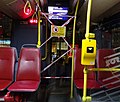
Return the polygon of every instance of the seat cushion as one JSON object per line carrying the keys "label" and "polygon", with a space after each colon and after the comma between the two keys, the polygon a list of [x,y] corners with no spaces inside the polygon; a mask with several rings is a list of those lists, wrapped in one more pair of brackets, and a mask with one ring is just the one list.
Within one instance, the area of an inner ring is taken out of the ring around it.
{"label": "seat cushion", "polygon": [[[97,80],[89,80],[91,79],[87,80],[87,87],[88,89],[95,88],[100,88],[99,82],[98,84],[96,81]],[[74,82],[77,88],[79,89],[83,89],[84,80],[82,79],[75,79]]]}
{"label": "seat cushion", "polygon": [[10,80],[1,80],[0,78],[0,91],[2,91],[12,83],[12,81]]}
{"label": "seat cushion", "polygon": [[37,90],[39,86],[39,83],[41,82],[37,81],[17,81],[13,83],[8,89],[9,91],[18,92],[33,92]]}

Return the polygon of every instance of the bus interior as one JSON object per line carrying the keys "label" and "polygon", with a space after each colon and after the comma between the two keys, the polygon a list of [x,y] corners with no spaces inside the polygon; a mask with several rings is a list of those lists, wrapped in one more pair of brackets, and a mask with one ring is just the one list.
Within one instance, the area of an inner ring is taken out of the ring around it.
{"label": "bus interior", "polygon": [[3,102],[120,102],[120,55],[119,57],[120,51],[120,0],[0,0],[0,101]]}

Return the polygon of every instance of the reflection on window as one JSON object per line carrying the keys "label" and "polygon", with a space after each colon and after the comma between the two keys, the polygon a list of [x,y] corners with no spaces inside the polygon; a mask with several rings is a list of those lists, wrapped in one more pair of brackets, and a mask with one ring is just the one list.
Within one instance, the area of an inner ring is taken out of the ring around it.
{"label": "reflection on window", "polygon": [[3,47],[8,46],[6,47],[10,46],[11,41],[9,40],[0,40],[0,47]]}
{"label": "reflection on window", "polygon": [[10,46],[11,40],[10,41],[11,35],[11,29],[12,19],[11,19],[7,16],[1,13],[0,14],[0,47]]}

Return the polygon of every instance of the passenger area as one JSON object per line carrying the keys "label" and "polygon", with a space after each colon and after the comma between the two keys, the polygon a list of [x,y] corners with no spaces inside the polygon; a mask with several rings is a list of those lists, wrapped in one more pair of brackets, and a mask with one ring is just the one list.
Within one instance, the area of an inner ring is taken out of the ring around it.
{"label": "passenger area", "polygon": [[[52,89],[46,90],[48,89],[44,86],[43,85],[41,90],[40,88],[41,88],[40,84],[41,80],[40,69],[41,71],[41,57],[40,50],[37,48],[22,48],[20,52],[18,63],[18,66],[15,65],[18,58],[17,57],[16,49],[11,47],[1,47],[0,50],[0,67],[1,65],[0,69],[0,84],[1,100],[7,102],[18,102],[22,101],[29,102],[38,102],[39,98],[42,99],[41,96],[45,95],[44,98],[44,102],[46,101],[50,102],[55,101],[59,98],[59,101],[65,102],[65,100],[69,102],[81,102],[82,93],[78,90],[83,90],[84,76],[84,75],[83,71],[84,67],[81,63],[81,49],[76,46],[74,52],[75,50],[75,58],[74,63],[75,61],[74,78],[75,90],[77,89],[76,93],[74,90],[74,100],[70,101],[69,97],[70,91],[69,93],[70,87],[70,83],[67,82],[69,81],[64,81],[61,85],[55,86],[56,84],[52,86],[51,85]],[[92,72],[88,72],[88,79],[87,84],[88,82],[87,90],[88,88],[88,93],[92,98],[92,102],[101,102],[105,100],[108,100],[105,102],[119,102],[120,97],[119,96],[120,90],[119,92],[120,86],[120,73],[115,71],[106,71],[108,72],[102,71],[90,71]],[[89,66],[89,68],[115,68],[119,67],[119,52],[114,49],[99,49],[97,52],[96,67],[94,66]],[[15,70],[17,70],[16,75],[15,74]],[[62,90],[67,90],[68,91],[64,91]],[[77,93],[77,97],[75,96]]]}
{"label": "passenger area", "polygon": [[[101,85],[101,90],[98,90],[90,95],[94,98],[96,98],[94,99],[101,102],[105,100],[107,101],[105,102],[119,102],[120,100],[118,99],[120,99],[119,95],[120,91],[119,92],[120,88],[120,72],[118,71],[99,71],[97,72],[98,76],[98,81]],[[109,69],[116,68],[114,69],[118,68],[120,63],[119,62],[119,51],[117,51],[114,49],[99,49],[97,55],[97,68],[107,68]]]}
{"label": "passenger area", "polygon": [[120,0],[0,0],[0,102],[120,102]]}
{"label": "passenger area", "polygon": [[[119,66],[119,52],[115,52],[117,51],[113,49],[98,49],[97,53],[96,62],[96,67],[94,66],[90,66],[90,68],[97,68],[98,70],[98,71],[92,71],[88,72],[88,76],[87,85],[88,93],[92,98],[92,102],[104,102],[106,99],[106,102],[119,102],[120,97],[119,96],[120,90],[119,92],[120,86],[120,73],[117,71],[100,71],[99,72],[99,68],[110,68],[108,69],[114,68],[118,68]],[[74,78],[74,83],[77,89],[77,92],[76,92],[79,97],[78,101],[81,101],[82,94],[80,90],[84,89],[83,88],[84,79],[84,75],[83,71],[84,67],[81,63],[81,49],[77,47],[75,49],[75,61]]]}
{"label": "passenger area", "polygon": [[41,64],[40,64],[41,62],[40,53],[39,49],[35,48],[22,48],[20,54],[19,60],[18,61],[18,65],[16,79],[14,83],[7,88],[9,92],[7,93],[5,97],[4,97],[6,102],[13,102],[17,101],[17,102],[21,101],[25,100],[23,101],[27,100],[25,96],[28,96],[24,93],[29,93],[27,94],[37,91],[38,88],[40,84],[40,72]]}
{"label": "passenger area", "polygon": [[[84,67],[81,63],[81,49],[77,47],[75,49],[75,62],[74,77],[74,82],[76,86],[78,89],[82,89],[83,87],[84,79],[84,75],[83,71]],[[89,73],[88,74],[88,86],[87,86],[89,89],[94,88],[100,88],[100,86],[98,82],[96,80],[95,72],[91,72]],[[89,66],[89,68],[94,68],[94,66]]]}
{"label": "passenger area", "polygon": [[[51,86],[49,82],[48,85],[43,85],[45,84],[40,85],[41,79],[41,71],[40,73],[41,67],[41,58],[40,49],[36,48],[21,48],[19,58],[17,58],[17,52],[15,48],[9,47],[5,48],[1,47],[3,48],[0,48],[0,56],[2,60],[9,59],[10,61],[9,63],[5,61],[7,63],[1,62],[1,64],[0,65],[5,67],[3,68],[5,69],[1,69],[0,72],[2,76],[0,76],[1,78],[0,83],[1,92],[5,93],[4,94],[0,93],[1,96],[2,94],[2,99],[0,99],[0,101],[9,102],[49,102],[57,101],[60,102],[69,102],[70,100],[70,95],[69,97],[70,91],[70,80],[68,79],[62,79],[54,81],[57,84],[52,85]],[[8,84],[4,83],[5,81],[8,82],[9,80],[9,83]],[[7,70],[7,74],[2,72],[6,72]],[[10,66],[9,70],[8,67],[8,66]],[[2,78],[4,79],[6,80],[2,80]],[[45,87],[48,86],[48,88]],[[2,77],[4,76],[5,78]],[[73,102],[75,102],[74,100]],[[4,64],[6,65],[3,65]],[[1,68],[3,67],[0,67]]]}

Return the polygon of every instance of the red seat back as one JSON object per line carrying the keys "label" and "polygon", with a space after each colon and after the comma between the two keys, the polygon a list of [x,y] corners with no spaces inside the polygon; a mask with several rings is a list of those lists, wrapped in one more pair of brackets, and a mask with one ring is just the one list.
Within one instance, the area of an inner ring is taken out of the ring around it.
{"label": "red seat back", "polygon": [[20,53],[20,57],[18,63],[17,77],[16,80],[18,81],[25,80],[25,81],[29,80],[36,81],[40,81],[40,68],[41,64],[40,61],[41,63],[40,58],[40,53],[39,49],[35,48],[22,48]]}
{"label": "red seat back", "polygon": [[7,47],[0,47],[0,80],[11,80],[12,81],[13,80],[14,70],[14,66],[16,58],[16,49],[15,48]]}
{"label": "red seat back", "polygon": [[[107,68],[108,67],[106,62],[107,59],[105,57],[115,53],[113,49],[99,49],[97,52],[97,68]],[[102,72],[104,71],[100,72],[99,70],[98,74],[98,78],[101,79],[99,80],[107,78],[113,75],[112,74],[111,72]],[[114,65],[111,66],[111,64],[109,67],[113,67]]]}
{"label": "red seat back", "polygon": [[97,52],[97,66],[98,68],[102,68],[107,67],[106,64],[106,58],[104,57],[111,55],[115,53],[113,49],[99,49]]}
{"label": "red seat back", "polygon": [[[81,63],[81,49],[80,49],[76,47],[75,50],[75,59],[74,63],[75,61],[74,65],[75,63],[74,75],[74,79],[83,79],[84,81],[84,75],[83,71],[84,67]],[[94,72],[90,72],[88,75],[88,80],[91,79],[91,80],[95,80],[95,76]],[[92,69],[94,66],[91,66]]]}

